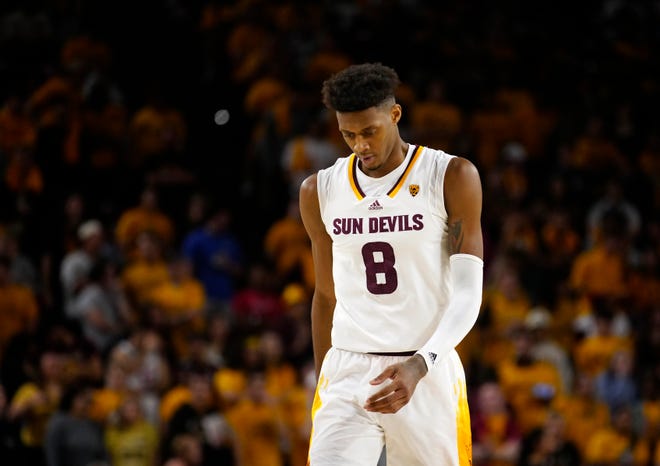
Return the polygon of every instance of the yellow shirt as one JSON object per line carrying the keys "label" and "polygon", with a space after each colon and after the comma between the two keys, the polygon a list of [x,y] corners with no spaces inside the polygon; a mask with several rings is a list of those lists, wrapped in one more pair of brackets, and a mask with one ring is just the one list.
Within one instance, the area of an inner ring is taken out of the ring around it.
{"label": "yellow shirt", "polygon": [[284,396],[296,385],[296,372],[292,365],[286,364],[281,364],[281,365],[267,368],[266,373],[266,390],[272,397],[277,398]]}
{"label": "yellow shirt", "polygon": [[53,392],[49,393],[43,390],[33,382],[27,382],[19,387],[11,402],[11,406],[18,406],[28,402],[36,396],[43,396],[45,400],[32,408],[26,415],[21,427],[20,436],[22,443],[26,446],[34,447],[43,445],[47,424],[52,414],[57,410],[60,397],[59,393]]}
{"label": "yellow shirt", "polygon": [[[164,314],[165,323],[169,322],[169,333],[176,355],[181,358],[187,357],[188,348],[188,334],[192,331],[201,331],[204,327],[203,309],[206,299],[205,291],[201,282],[195,279],[188,279],[178,284],[169,280],[158,285],[148,293],[147,302]],[[197,315],[191,319],[186,318],[186,314],[192,311],[198,311]]]}
{"label": "yellow shirt", "polygon": [[172,388],[164,394],[161,400],[159,411],[161,421],[164,425],[169,421],[176,411],[183,405],[191,401],[192,395],[189,389],[185,386],[178,385]]}
{"label": "yellow shirt", "polygon": [[276,407],[265,404],[256,404],[248,399],[243,399],[235,406],[227,411],[227,419],[237,435],[243,466],[283,466],[283,458],[280,449],[280,422]]}
{"label": "yellow shirt", "polygon": [[140,232],[149,231],[153,232],[165,245],[171,244],[174,237],[174,227],[170,218],[163,213],[158,211],[148,210],[138,206],[127,210],[120,215],[115,231],[115,237],[118,244],[124,251],[132,251],[135,245],[135,241]]}
{"label": "yellow shirt", "polygon": [[289,460],[290,466],[306,466],[308,457],[309,440],[311,425],[311,419],[309,415],[309,411],[311,407],[307,392],[303,387],[296,385],[290,389],[279,404],[280,416],[284,423],[289,440],[290,450]]}
{"label": "yellow shirt", "polygon": [[606,427],[593,433],[588,442],[584,458],[588,464],[617,464],[626,457],[630,456],[633,460],[633,464],[638,465],[647,464],[649,456],[649,444],[644,440],[638,440],[633,446],[629,437],[623,436],[610,427]]}
{"label": "yellow shirt", "polygon": [[139,165],[151,157],[160,155],[169,150],[176,151],[182,149],[187,137],[187,126],[181,113],[173,108],[157,108],[148,104],[137,110],[130,121],[130,129],[135,158],[134,163]]}
{"label": "yellow shirt", "polygon": [[501,333],[508,329],[511,325],[523,322],[531,306],[530,300],[523,292],[514,297],[509,297],[496,289],[486,295],[487,303],[491,313],[492,324],[491,326],[494,331]]}
{"label": "yellow shirt", "polygon": [[607,405],[593,398],[586,398],[570,396],[561,396],[553,402],[553,407],[564,417],[566,424],[566,434],[569,439],[573,441],[583,457],[586,452],[587,444],[591,435],[598,430],[609,425],[609,411]]}
{"label": "yellow shirt", "polygon": [[542,407],[534,396],[533,387],[538,384],[546,384],[553,387],[555,396],[561,392],[561,381],[558,372],[554,366],[545,362],[534,362],[527,366],[517,366],[513,360],[504,360],[497,368],[500,384],[507,400],[512,406],[520,424],[521,430],[525,433],[542,423],[547,411],[546,406]]}
{"label": "yellow shirt", "polygon": [[145,421],[140,421],[135,424],[130,426],[124,427],[111,426],[106,429],[105,437],[105,441],[107,448],[112,460],[112,466],[153,466],[158,448],[159,440],[158,433],[155,427]]}
{"label": "yellow shirt", "polygon": [[4,287],[0,287],[0,357],[2,356],[2,352],[13,336],[17,334],[32,328],[37,322],[39,311],[36,299],[31,289],[22,285],[14,284],[10,284]]}
{"label": "yellow shirt", "polygon": [[295,267],[300,264],[303,257],[311,248],[310,242],[305,229],[301,221],[297,221],[292,218],[286,217],[275,222],[268,230],[264,242],[264,249],[270,257],[274,259],[279,273],[286,274]]}
{"label": "yellow shirt", "polygon": [[642,413],[644,420],[645,425],[649,430],[657,432],[660,431],[660,400],[643,400],[641,404],[642,404]]}
{"label": "yellow shirt", "polygon": [[114,413],[119,407],[123,399],[123,394],[115,390],[107,388],[102,388],[94,391],[92,395],[92,400],[90,408],[89,416],[94,420],[102,423],[107,421],[112,413]]}
{"label": "yellow shirt", "polygon": [[577,370],[594,376],[602,372],[608,368],[613,354],[619,350],[630,350],[632,346],[630,340],[625,338],[611,335],[607,336],[595,335],[586,338],[576,345],[573,350],[575,365]]}
{"label": "yellow shirt", "polygon": [[626,280],[623,260],[619,255],[609,254],[601,247],[594,247],[593,249],[581,252],[575,259],[572,265],[570,276],[570,283],[572,287],[580,291],[589,295],[602,296],[619,296],[625,293],[626,289]]}
{"label": "yellow shirt", "polygon": [[170,276],[166,261],[160,260],[153,262],[148,262],[139,259],[127,265],[122,274],[122,280],[130,297],[138,304],[145,304],[150,295],[156,287],[168,281]]}
{"label": "yellow shirt", "polygon": [[213,377],[213,385],[217,395],[218,395],[222,406],[232,406],[242,397],[247,385],[247,378],[244,372],[238,369],[226,368],[222,368],[217,370]]}
{"label": "yellow shirt", "polygon": [[148,293],[148,301],[163,311],[169,316],[176,317],[187,311],[193,310],[202,309],[205,303],[206,297],[202,283],[195,279],[189,279],[179,283],[175,283],[170,280],[165,281],[158,284]]}

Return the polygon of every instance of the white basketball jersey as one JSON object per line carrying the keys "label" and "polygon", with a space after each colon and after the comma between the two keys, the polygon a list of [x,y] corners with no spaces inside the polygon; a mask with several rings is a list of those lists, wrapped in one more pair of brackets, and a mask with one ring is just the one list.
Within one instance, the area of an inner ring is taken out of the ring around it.
{"label": "white basketball jersey", "polygon": [[430,337],[442,317],[448,303],[451,291],[448,272],[447,215],[444,204],[443,187],[446,167],[453,156],[438,150],[410,145],[404,163],[382,178],[370,178],[358,168],[358,158],[354,155],[338,159],[334,165],[318,172],[317,183],[321,215],[327,230],[333,241],[333,271],[336,301],[331,335],[333,347],[357,352],[397,352],[418,350]]}

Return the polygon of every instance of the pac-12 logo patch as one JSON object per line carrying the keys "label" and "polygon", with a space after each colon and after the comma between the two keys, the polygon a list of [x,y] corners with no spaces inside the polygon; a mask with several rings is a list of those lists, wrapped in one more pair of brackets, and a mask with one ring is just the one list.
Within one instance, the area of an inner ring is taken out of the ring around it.
{"label": "pac-12 logo patch", "polygon": [[409,191],[410,193],[413,197],[417,195],[419,191],[419,185],[415,184],[411,184],[410,186],[409,184]]}

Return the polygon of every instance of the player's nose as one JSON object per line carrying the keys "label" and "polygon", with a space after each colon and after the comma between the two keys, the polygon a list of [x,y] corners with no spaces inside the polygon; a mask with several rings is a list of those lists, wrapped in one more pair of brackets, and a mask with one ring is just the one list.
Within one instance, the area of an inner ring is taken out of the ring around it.
{"label": "player's nose", "polygon": [[355,153],[359,154],[363,153],[368,152],[369,145],[365,138],[357,138],[353,148]]}

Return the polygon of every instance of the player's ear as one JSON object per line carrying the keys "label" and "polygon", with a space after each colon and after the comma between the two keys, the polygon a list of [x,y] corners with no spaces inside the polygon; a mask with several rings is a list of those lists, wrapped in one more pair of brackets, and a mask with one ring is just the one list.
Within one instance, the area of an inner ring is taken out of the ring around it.
{"label": "player's ear", "polygon": [[390,115],[392,123],[396,125],[400,120],[402,116],[402,106],[396,103],[394,104],[393,104],[390,110]]}

